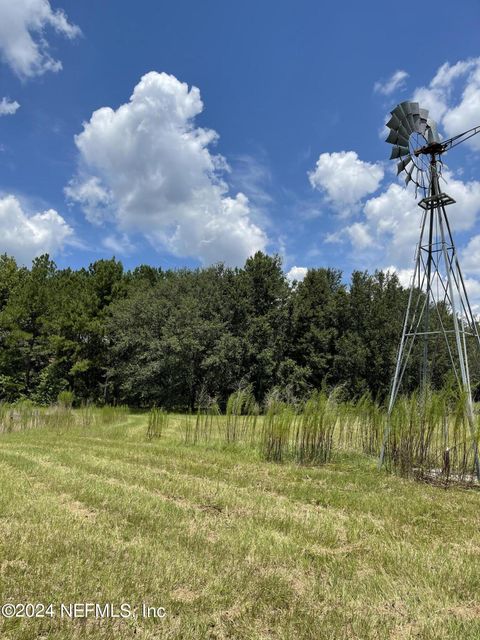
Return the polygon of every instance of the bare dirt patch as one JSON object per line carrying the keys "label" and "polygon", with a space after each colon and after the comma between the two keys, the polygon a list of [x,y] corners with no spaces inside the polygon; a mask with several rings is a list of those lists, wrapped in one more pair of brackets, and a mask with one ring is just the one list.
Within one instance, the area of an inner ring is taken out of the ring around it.
{"label": "bare dirt patch", "polygon": [[67,494],[60,494],[58,498],[62,506],[66,508],[69,512],[78,517],[84,519],[95,519],[97,515],[97,511],[85,505],[81,502],[72,498],[72,497]]}
{"label": "bare dirt patch", "polygon": [[170,593],[171,598],[177,602],[186,603],[190,603],[196,601],[200,597],[199,594],[192,590],[187,587],[179,587]]}

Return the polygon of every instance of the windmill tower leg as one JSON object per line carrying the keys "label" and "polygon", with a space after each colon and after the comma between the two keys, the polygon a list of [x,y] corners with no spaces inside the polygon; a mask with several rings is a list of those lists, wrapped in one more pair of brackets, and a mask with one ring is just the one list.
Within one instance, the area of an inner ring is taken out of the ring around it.
{"label": "windmill tower leg", "polygon": [[433,203],[429,213],[429,233],[426,264],[426,302],[424,324],[424,344],[422,370],[422,389],[425,394],[429,383],[428,378],[429,374],[428,367],[428,343],[429,337],[428,333],[429,329],[430,302],[431,294],[431,280],[432,258],[433,226],[434,226],[434,207]]}
{"label": "windmill tower leg", "polygon": [[386,422],[378,465],[380,469],[384,462],[386,445],[389,436],[391,425],[390,421],[391,417],[391,413],[396,400],[407,362],[413,344],[413,340],[408,340],[413,336],[411,332],[418,309],[419,299],[417,299],[416,305],[413,305],[413,296],[416,282],[420,289],[423,282],[421,275],[421,266],[422,262],[421,251],[427,216],[427,212],[425,210],[422,220],[419,241],[416,249],[415,258],[415,265],[410,288],[406,312],[405,314],[401,338],[397,354],[395,370],[390,392]]}

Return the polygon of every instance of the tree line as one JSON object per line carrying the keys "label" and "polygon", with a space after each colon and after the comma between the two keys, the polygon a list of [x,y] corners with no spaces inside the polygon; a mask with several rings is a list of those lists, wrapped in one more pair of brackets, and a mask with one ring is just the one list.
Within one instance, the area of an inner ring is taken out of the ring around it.
{"label": "tree line", "polygon": [[[172,410],[193,410],[205,397],[215,398],[221,406],[237,388],[250,385],[259,403],[275,388],[292,398],[303,398],[313,389],[339,387],[348,399],[368,393],[381,402],[388,394],[408,294],[394,273],[353,271],[348,285],[337,268],[311,268],[303,281],[290,283],[283,272],[280,257],[258,253],[248,259],[242,268],[230,268],[221,264],[205,268],[170,270],[143,265],[127,272],[116,258],[95,261],[88,268],[59,270],[47,254],[34,259],[30,268],[19,266],[11,256],[0,256],[0,400],[11,402],[25,397],[44,404],[54,402],[61,391],[72,390],[78,401],[127,404],[140,407],[157,405]],[[436,351],[436,360],[431,379],[439,384],[449,369],[445,353],[440,346]],[[419,367],[420,352],[414,354],[405,382],[412,385]]]}

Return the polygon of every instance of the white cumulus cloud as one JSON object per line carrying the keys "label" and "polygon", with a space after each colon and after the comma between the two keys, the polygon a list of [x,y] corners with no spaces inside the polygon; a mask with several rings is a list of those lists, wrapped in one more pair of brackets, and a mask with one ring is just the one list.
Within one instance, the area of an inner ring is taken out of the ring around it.
{"label": "white cumulus cloud", "polygon": [[397,70],[385,81],[377,81],[374,85],[374,92],[382,94],[388,96],[395,92],[398,89],[404,88],[406,79],[410,76],[406,71],[402,70]]}
{"label": "white cumulus cloud", "polygon": [[385,272],[395,273],[396,274],[401,285],[406,288],[411,285],[414,271],[414,269],[398,269],[395,265],[391,265],[383,269],[384,273]]}
{"label": "white cumulus cloud", "polygon": [[47,28],[51,28],[57,33],[71,40],[80,34],[79,27],[70,23],[62,9],[53,9],[48,0],[0,0],[0,54],[3,59],[20,78],[27,78],[40,75],[48,71],[58,72],[62,67],[61,61],[54,59],[49,52],[49,47],[45,32]]}
{"label": "white cumulus cloud", "polygon": [[295,281],[299,282],[303,281],[308,272],[308,268],[299,266],[293,266],[286,274],[287,279],[291,282]]}
{"label": "white cumulus cloud", "polygon": [[[325,241],[331,243],[349,241],[357,251],[369,250],[369,260],[375,261],[377,265],[386,264],[394,265],[397,270],[404,270],[412,266],[415,248],[419,238],[422,211],[412,189],[404,187],[397,183],[392,183],[383,192],[366,200],[363,206],[361,219],[326,235]],[[444,188],[457,202],[446,211],[451,219],[453,233],[473,229],[480,213],[480,182],[475,180],[464,182],[453,177],[449,171],[443,172],[447,182]],[[472,242],[465,262],[469,270],[476,271],[474,264],[478,264],[478,270],[480,274],[480,235],[478,241]]]}
{"label": "white cumulus cloud", "polygon": [[356,222],[346,228],[346,232],[350,239],[353,246],[362,250],[374,245],[374,241],[372,237],[371,232],[367,224],[360,222]]}
{"label": "white cumulus cloud", "polygon": [[[427,86],[417,88],[414,94],[414,100],[418,101],[422,107],[429,109],[430,116],[436,120],[445,132],[447,137],[451,137],[464,131],[480,125],[480,57],[459,61],[452,65],[447,62],[438,69],[434,77]],[[474,136],[467,142],[473,149],[480,150],[480,141],[479,136]]]}
{"label": "white cumulus cloud", "polygon": [[70,200],[81,202],[84,211],[89,221],[94,224],[100,224],[109,217],[110,213],[109,208],[113,201],[112,194],[102,185],[99,176],[93,176],[83,179],[75,178],[64,189],[66,195]]}
{"label": "white cumulus cloud", "polygon": [[384,175],[383,167],[378,163],[372,163],[361,161],[355,151],[342,151],[331,153],[323,153],[319,156],[315,169],[308,173],[309,180],[313,187],[323,192],[332,205],[342,214],[348,214],[356,204],[366,196],[375,192],[379,187]]}
{"label": "white cumulus cloud", "polygon": [[114,221],[119,233],[141,232],[155,245],[160,244],[177,255],[195,257],[206,263],[224,261],[229,264],[240,264],[255,251],[265,249],[267,241],[264,231],[254,222],[247,197],[241,192],[231,196],[224,176],[230,170],[223,156],[212,154],[211,147],[218,139],[217,132],[196,126],[195,117],[204,110],[198,87],[192,87],[165,73],[150,72],[141,78],[128,102],[115,109],[104,107],[94,112],[75,141],[80,154],[80,171],[65,189],[70,200],[79,202],[91,222]]}
{"label": "white cumulus cloud", "polygon": [[480,275],[480,235],[477,234],[471,237],[466,247],[463,249],[461,259],[461,265],[465,272]]}
{"label": "white cumulus cloud", "polygon": [[0,253],[6,253],[13,256],[22,264],[27,264],[35,257],[44,253],[55,254],[59,252],[73,235],[73,230],[55,210],[51,209],[29,215],[24,209],[19,201],[14,195],[7,195],[0,198]]}
{"label": "white cumulus cloud", "polygon": [[13,115],[18,109],[21,105],[16,101],[11,101],[4,97],[0,101],[0,116],[7,115]]}
{"label": "white cumulus cloud", "polygon": [[129,255],[133,253],[135,249],[135,247],[131,242],[127,235],[123,234],[122,236],[110,235],[105,237],[102,241],[103,246],[108,250],[111,251],[118,256],[119,255]]}

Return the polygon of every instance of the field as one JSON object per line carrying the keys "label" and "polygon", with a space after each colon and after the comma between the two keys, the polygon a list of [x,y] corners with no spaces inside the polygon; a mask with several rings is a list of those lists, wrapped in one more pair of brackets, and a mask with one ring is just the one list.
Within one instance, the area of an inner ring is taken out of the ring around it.
{"label": "field", "polygon": [[[244,445],[213,442],[185,444],[178,435],[185,418],[172,416],[161,438],[147,439],[147,415],[129,413],[120,424],[39,428],[0,434],[0,603],[53,603],[54,618],[0,618],[0,637],[6,640],[92,638],[184,639],[362,639],[477,640],[480,636],[480,494],[474,490],[435,487],[378,471],[374,457],[338,450],[327,464],[315,467],[262,461],[257,450]],[[59,603],[110,603],[118,609],[120,603],[165,607],[165,618],[60,618]]]}

